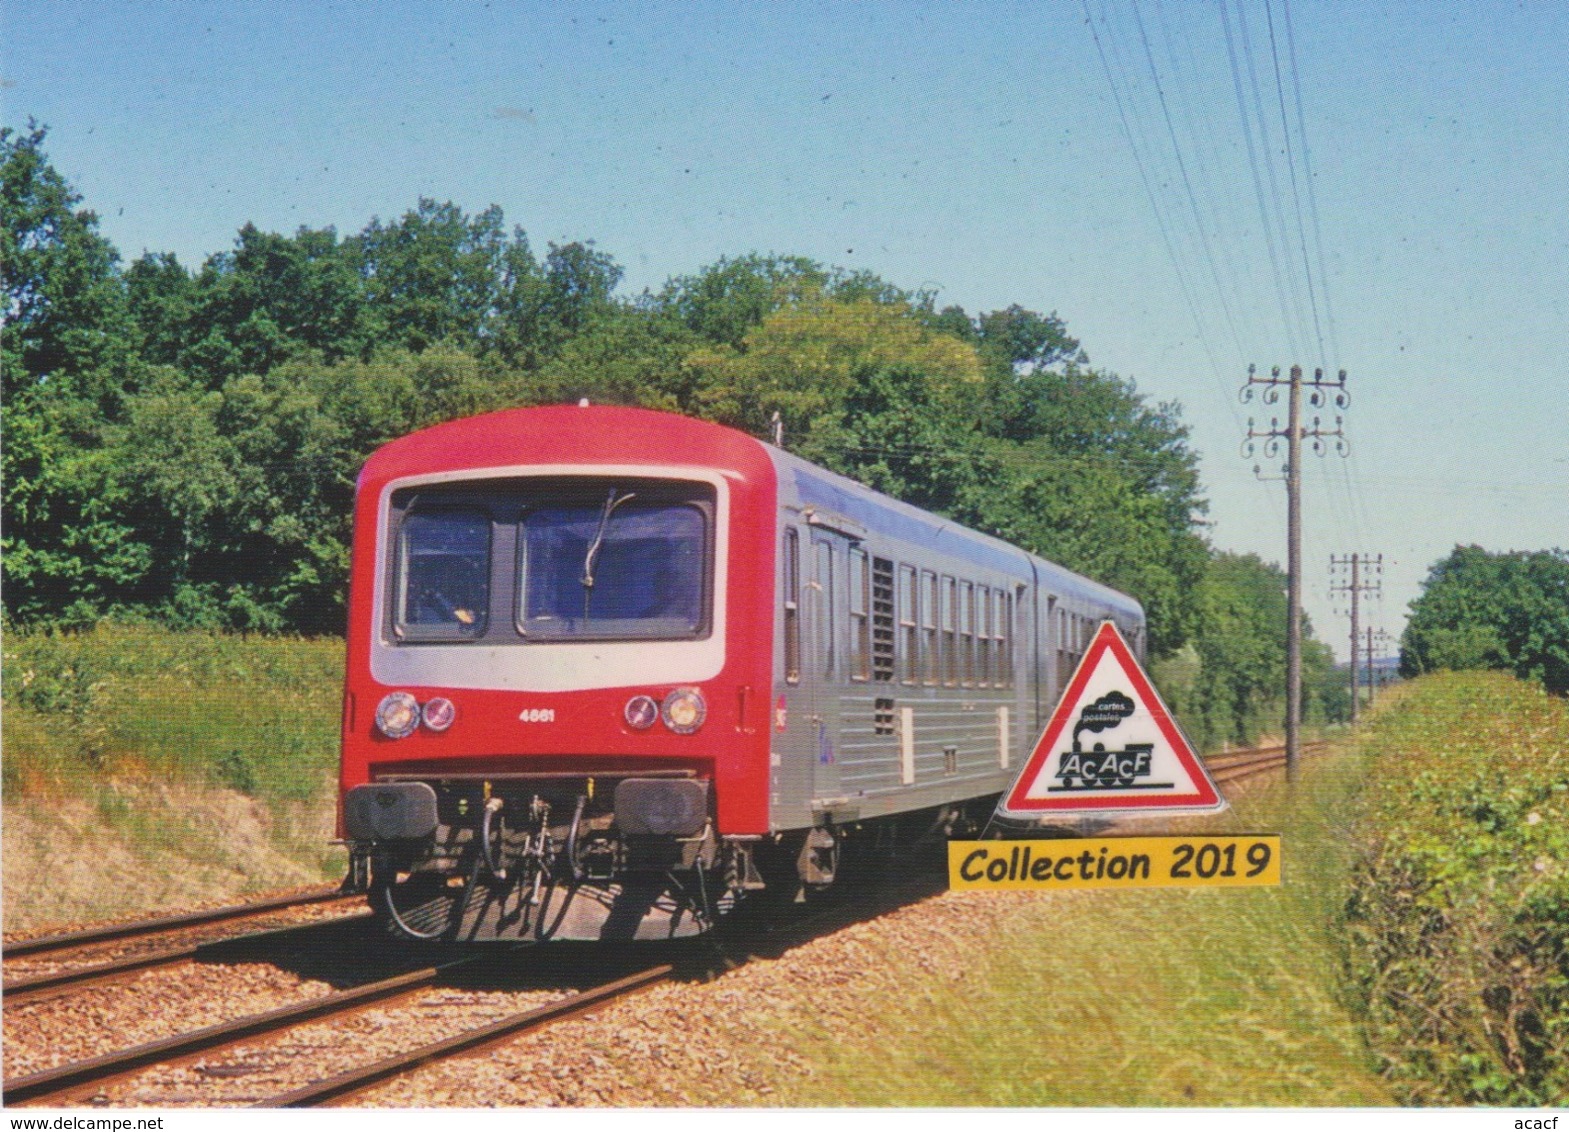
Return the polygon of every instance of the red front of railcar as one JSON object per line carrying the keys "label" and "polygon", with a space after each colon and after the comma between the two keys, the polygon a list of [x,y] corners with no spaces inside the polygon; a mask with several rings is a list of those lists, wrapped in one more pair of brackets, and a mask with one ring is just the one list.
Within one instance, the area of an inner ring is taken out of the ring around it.
{"label": "red front of railcar", "polygon": [[[436,426],[385,445],[366,463],[357,488],[341,768],[343,797],[370,783],[428,783],[439,795],[441,835],[459,839],[446,869],[460,876],[480,833],[488,866],[502,881],[509,835],[516,855],[536,852],[521,831],[533,820],[542,840],[579,851],[595,810],[594,792],[642,775],[701,783],[711,819],[705,838],[743,838],[768,833],[777,474],[764,446],[736,431],[663,413],[614,407],[564,406],[504,411]],[[550,819],[528,818],[526,796],[548,809],[552,782],[587,791],[566,834],[561,801]],[[368,864],[376,847],[347,812],[339,821]],[[477,814],[510,790],[509,811],[482,829]],[[674,693],[686,698],[663,717],[650,719],[642,695],[660,706]],[[407,697],[379,721],[377,708],[398,692]],[[383,805],[405,805],[390,793]]]}

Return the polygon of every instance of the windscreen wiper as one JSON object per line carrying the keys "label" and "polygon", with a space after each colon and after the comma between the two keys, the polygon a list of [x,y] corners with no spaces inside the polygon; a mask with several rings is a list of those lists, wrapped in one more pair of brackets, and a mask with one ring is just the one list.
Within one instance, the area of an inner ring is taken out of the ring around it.
{"label": "windscreen wiper", "polygon": [[589,602],[595,582],[594,571],[596,560],[602,548],[609,522],[615,510],[620,506],[636,497],[636,493],[631,492],[618,496],[616,488],[612,486],[603,506],[595,535],[586,552],[581,583],[585,589],[584,620],[587,621],[589,612]]}

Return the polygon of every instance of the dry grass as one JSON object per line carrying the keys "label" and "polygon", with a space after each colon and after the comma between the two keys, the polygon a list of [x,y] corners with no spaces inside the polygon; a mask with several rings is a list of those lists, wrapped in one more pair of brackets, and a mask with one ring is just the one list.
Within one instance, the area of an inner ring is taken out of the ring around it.
{"label": "dry grass", "polygon": [[345,866],[342,854],[326,844],[333,835],[331,783],[324,781],[317,802],[268,805],[230,790],[126,781],[104,784],[96,802],[85,798],[6,801],[3,814],[3,922],[5,931],[32,933],[77,924],[231,900],[243,894],[339,879]]}
{"label": "dry grass", "polygon": [[3,911],[6,931],[20,931],[234,897],[243,893],[341,877],[343,854],[330,848],[343,645],[338,641],[250,638],[126,625],[77,634],[6,633],[4,648],[3,779]]}
{"label": "dry grass", "polygon": [[1281,789],[1257,790],[1218,823],[1229,830],[1281,831],[1286,879],[1279,889],[1098,891],[1031,894],[948,893],[951,927],[944,938],[919,942],[894,937],[865,957],[867,977],[817,997],[808,1016],[795,1009],[777,1010],[761,1025],[780,1039],[790,1032],[805,1064],[772,1080],[771,1100],[788,1105],[1021,1106],[1361,1106],[1391,1103],[1388,1092],[1373,1071],[1342,990],[1341,907],[1348,861],[1342,827],[1358,780],[1352,755],[1315,764],[1292,806]]}

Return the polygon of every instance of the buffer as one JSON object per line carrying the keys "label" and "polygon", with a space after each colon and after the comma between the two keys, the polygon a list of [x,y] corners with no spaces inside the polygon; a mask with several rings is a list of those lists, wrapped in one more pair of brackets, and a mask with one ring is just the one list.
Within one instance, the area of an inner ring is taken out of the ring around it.
{"label": "buffer", "polygon": [[1225,808],[1225,802],[1201,761],[1171,716],[1115,625],[1104,621],[1082,659],[1030,758],[998,807],[998,816],[1019,819],[1071,813],[1210,811]]}

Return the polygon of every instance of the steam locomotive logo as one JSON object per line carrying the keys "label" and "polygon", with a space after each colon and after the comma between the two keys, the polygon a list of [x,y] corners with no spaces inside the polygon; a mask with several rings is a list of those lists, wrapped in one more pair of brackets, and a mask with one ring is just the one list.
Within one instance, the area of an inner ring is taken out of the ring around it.
{"label": "steam locomotive logo", "polygon": [[1061,784],[1048,787],[1048,793],[1091,790],[1124,790],[1169,789],[1173,784],[1144,781],[1152,772],[1153,742],[1129,743],[1119,749],[1108,749],[1105,743],[1097,742],[1086,752],[1081,746],[1081,734],[1086,731],[1097,733],[1115,728],[1136,711],[1133,699],[1119,691],[1113,690],[1082,709],[1073,731],[1071,750],[1061,752],[1059,766],[1054,776]]}

